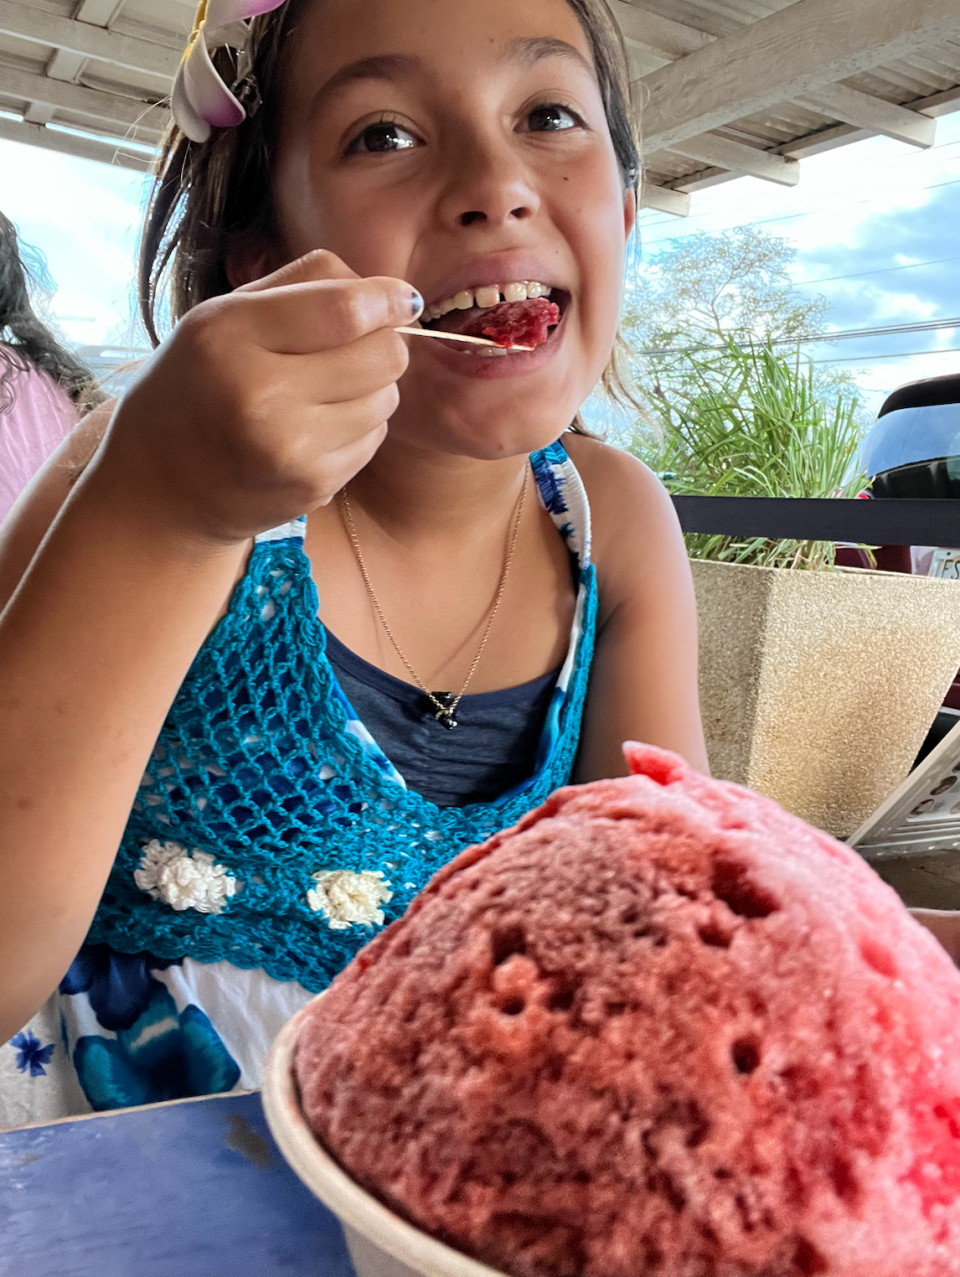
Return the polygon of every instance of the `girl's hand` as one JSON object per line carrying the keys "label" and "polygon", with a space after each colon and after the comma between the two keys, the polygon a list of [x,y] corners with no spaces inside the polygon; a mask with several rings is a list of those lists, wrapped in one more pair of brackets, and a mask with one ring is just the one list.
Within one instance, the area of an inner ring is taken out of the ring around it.
{"label": "girl's hand", "polygon": [[400,402],[397,382],[408,365],[407,347],[394,329],[418,316],[423,303],[410,285],[392,278],[361,279],[333,254],[318,250],[251,285],[197,306],[181,322],[119,405],[89,478],[100,493],[115,493],[203,540],[235,544],[325,504],[370,460],[385,437],[388,420]]}

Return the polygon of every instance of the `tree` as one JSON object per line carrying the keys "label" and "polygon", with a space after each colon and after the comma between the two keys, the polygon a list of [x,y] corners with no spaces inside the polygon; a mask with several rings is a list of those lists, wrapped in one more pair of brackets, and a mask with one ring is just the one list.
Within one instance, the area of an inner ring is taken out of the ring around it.
{"label": "tree", "polygon": [[[749,225],[711,235],[701,232],[678,241],[645,261],[628,298],[622,327],[633,356],[633,378],[644,415],[637,421],[629,448],[658,470],[664,469],[666,439],[681,420],[688,420],[692,405],[708,386],[719,390],[726,384],[728,354],[732,345],[750,348],[775,346],[787,355],[799,352],[800,339],[824,332],[830,306],[824,297],[801,294],[788,272],[797,254],[789,241]],[[811,383],[828,405],[856,399],[857,387],[850,373],[815,371]]]}
{"label": "tree", "polygon": [[755,227],[740,227],[714,235],[701,233],[680,240],[649,259],[643,267],[629,300],[624,324],[637,350],[657,350],[674,346],[721,345],[729,338],[762,343],[821,333],[829,309],[825,298],[801,296],[788,273],[797,252],[787,241]]}

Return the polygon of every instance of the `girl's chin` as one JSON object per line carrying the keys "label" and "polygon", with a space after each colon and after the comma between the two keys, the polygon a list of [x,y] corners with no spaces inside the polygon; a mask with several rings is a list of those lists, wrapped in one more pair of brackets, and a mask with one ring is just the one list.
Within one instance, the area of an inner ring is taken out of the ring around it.
{"label": "girl's chin", "polygon": [[415,446],[450,455],[486,461],[503,460],[510,457],[528,455],[554,443],[574,421],[577,410],[574,406],[566,415],[551,411],[504,412],[473,419],[465,414],[454,421],[439,419],[426,436],[421,423],[404,430],[402,423],[391,423],[391,433],[398,444],[405,441]]}

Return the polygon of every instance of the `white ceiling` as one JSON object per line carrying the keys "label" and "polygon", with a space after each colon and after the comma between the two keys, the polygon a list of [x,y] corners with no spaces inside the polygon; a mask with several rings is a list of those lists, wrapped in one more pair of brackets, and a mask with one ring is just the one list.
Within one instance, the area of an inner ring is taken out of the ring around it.
{"label": "white ceiling", "polygon": [[[960,0],[643,0],[643,5],[609,0],[626,36],[641,97],[646,173],[643,204],[683,216],[692,190],[745,174],[791,186],[799,180],[802,156],[881,133],[920,147],[933,145],[937,116],[960,107]],[[169,118],[164,103],[193,19],[194,0],[0,0],[0,137],[145,170]]]}

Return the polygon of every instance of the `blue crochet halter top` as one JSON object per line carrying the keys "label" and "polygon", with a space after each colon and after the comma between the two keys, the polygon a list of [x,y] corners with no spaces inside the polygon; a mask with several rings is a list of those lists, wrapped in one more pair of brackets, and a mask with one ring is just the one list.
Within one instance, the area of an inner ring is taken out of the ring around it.
{"label": "blue crochet halter top", "polygon": [[260,536],[227,613],[200,650],[167,716],[144,777],[88,939],[127,955],[146,951],[161,959],[232,963],[319,992],[381,926],[399,916],[435,872],[462,849],[512,824],[569,779],[577,749],[595,636],[598,589],[590,555],[589,510],[581,481],[560,442],[530,457],[540,500],[567,542],[579,587],[569,652],[557,682],[531,777],[495,801],[442,809],[409,788],[354,713],[327,658],[318,598],[303,545],[305,519]]}

